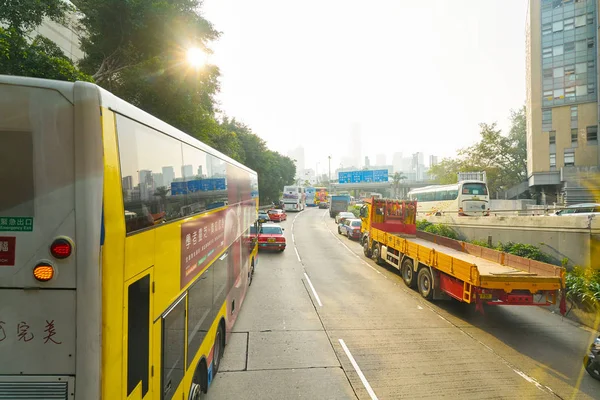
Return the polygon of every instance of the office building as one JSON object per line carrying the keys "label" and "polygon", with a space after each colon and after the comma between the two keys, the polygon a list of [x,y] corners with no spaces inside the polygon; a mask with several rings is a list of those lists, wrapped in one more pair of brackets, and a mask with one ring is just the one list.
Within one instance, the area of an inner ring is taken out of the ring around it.
{"label": "office building", "polygon": [[430,155],[429,158],[429,167],[430,167],[434,166],[438,164],[438,157],[433,155]]}
{"label": "office building", "polygon": [[382,153],[376,155],[376,165],[386,165],[386,155]]}
{"label": "office building", "polygon": [[569,204],[585,201],[593,201],[591,178],[598,173],[599,158],[598,145],[598,21],[597,14],[599,0],[530,0],[527,21],[526,39],[527,83],[527,168],[529,190],[543,203],[562,202]]}
{"label": "office building", "polygon": [[364,164],[365,168],[369,168],[370,166],[370,160],[368,156],[365,156],[365,159]]}
{"label": "office building", "polygon": [[303,179],[302,175],[305,168],[305,153],[303,147],[300,146],[296,148],[288,151],[288,155],[294,162],[296,166],[296,179]]}
{"label": "office building", "polygon": [[165,187],[169,188],[170,187],[172,182],[175,180],[175,176],[174,169],[171,165],[166,167],[162,167],[163,182]]}

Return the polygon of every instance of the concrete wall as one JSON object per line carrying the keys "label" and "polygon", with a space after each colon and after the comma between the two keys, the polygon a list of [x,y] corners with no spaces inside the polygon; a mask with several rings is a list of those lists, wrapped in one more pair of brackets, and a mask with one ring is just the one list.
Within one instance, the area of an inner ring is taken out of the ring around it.
{"label": "concrete wall", "polygon": [[557,217],[549,216],[511,216],[469,217],[447,216],[433,217],[425,217],[429,222],[446,224],[451,227],[460,235],[462,240],[480,240],[487,241],[490,235],[495,246],[498,242],[514,242],[539,246],[542,251],[550,255],[559,263],[563,258],[567,258],[570,266],[576,265],[600,269],[600,218],[589,219],[584,216]]}

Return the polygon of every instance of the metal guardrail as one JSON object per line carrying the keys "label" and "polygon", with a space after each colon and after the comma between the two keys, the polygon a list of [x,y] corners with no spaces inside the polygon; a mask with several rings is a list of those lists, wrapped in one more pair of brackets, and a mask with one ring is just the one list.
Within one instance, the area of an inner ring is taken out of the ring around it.
{"label": "metal guardrail", "polygon": [[[519,209],[509,209],[491,210],[489,211],[490,215],[494,215],[501,214],[500,216],[506,215],[525,216],[547,216],[551,215],[556,212],[567,208],[569,207],[549,206],[535,206],[535,208]],[[459,210],[444,210],[439,212],[442,216],[447,215],[457,215]],[[417,211],[417,215],[426,216],[433,216],[438,212],[430,211]]]}

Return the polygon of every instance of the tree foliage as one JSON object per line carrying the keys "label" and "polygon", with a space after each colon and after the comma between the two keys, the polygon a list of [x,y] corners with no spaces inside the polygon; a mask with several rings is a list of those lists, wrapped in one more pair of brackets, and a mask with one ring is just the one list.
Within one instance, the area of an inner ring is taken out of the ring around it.
{"label": "tree foliage", "polygon": [[70,6],[61,0],[26,0],[16,1],[0,0],[0,21],[6,28],[0,28],[0,74],[24,76],[70,81],[81,80],[90,81],[92,78],[78,70],[71,61],[55,43],[44,37],[38,35],[32,40],[26,36],[29,32],[41,24],[45,17],[59,22],[63,20],[66,12],[70,10]]}
{"label": "tree foliage", "polygon": [[486,171],[489,189],[492,194],[498,191],[506,190],[523,181],[527,178],[526,129],[525,108],[523,107],[517,111],[511,110],[511,127],[508,135],[503,135],[495,123],[491,124],[480,123],[480,140],[472,146],[459,150],[457,158],[445,158],[438,164],[431,167],[430,173],[440,184],[455,183],[457,179],[457,172],[480,171]]}

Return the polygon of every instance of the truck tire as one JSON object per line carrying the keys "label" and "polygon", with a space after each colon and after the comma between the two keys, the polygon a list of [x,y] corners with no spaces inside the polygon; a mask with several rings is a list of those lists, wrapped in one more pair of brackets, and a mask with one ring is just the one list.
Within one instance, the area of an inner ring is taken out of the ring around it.
{"label": "truck tire", "polygon": [[363,250],[364,254],[367,258],[371,258],[372,256],[371,248],[370,247],[368,238],[363,238]]}
{"label": "truck tire", "polygon": [[413,261],[409,258],[405,258],[401,265],[401,272],[402,278],[406,286],[411,288],[415,288],[417,281],[417,275],[414,270]]}
{"label": "truck tire", "polygon": [[375,260],[376,264],[380,265],[384,265],[385,264],[383,259],[381,257],[381,248],[379,244],[374,244],[373,247],[372,251],[373,257]]}
{"label": "truck tire", "polygon": [[433,297],[434,289],[433,284],[434,286],[433,278],[430,271],[428,267],[424,267],[419,270],[417,279],[418,285],[417,285],[420,295],[427,300],[431,300]]}

